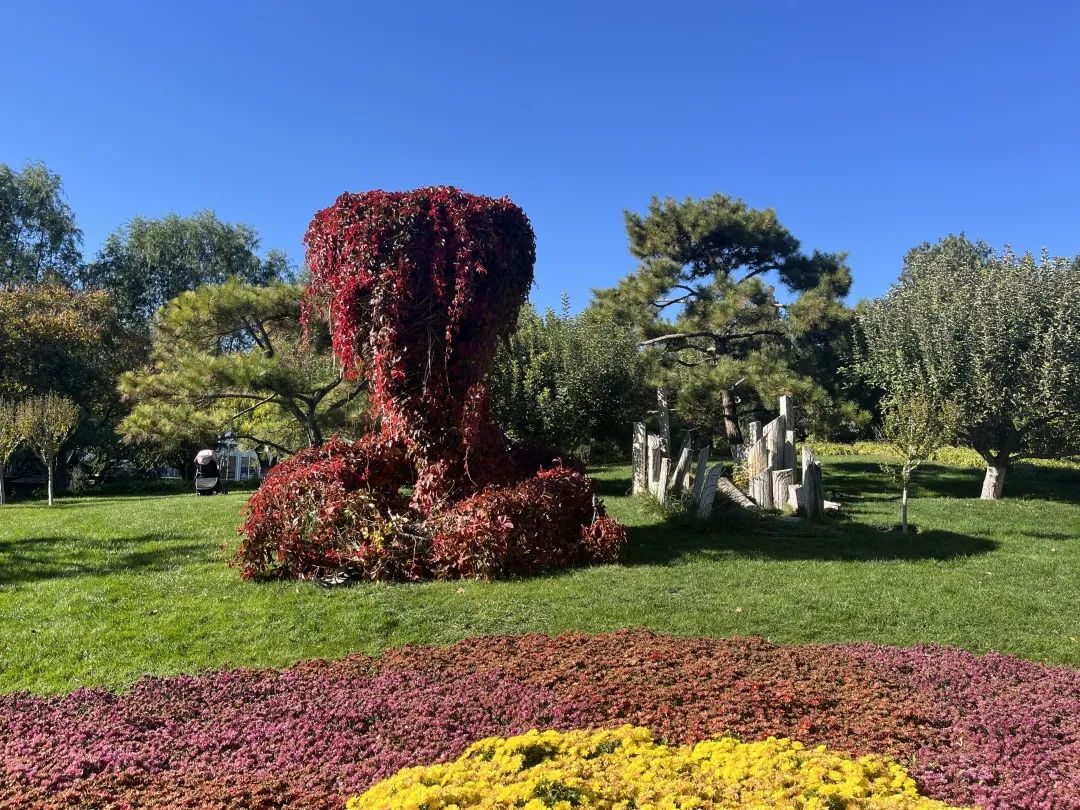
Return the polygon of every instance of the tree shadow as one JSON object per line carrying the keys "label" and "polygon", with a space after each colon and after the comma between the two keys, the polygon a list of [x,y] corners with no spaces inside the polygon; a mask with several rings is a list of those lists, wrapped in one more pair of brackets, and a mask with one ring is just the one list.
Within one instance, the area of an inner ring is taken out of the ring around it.
{"label": "tree shadow", "polygon": [[[0,587],[15,587],[48,580],[127,573],[149,573],[170,570],[182,565],[213,561],[216,549],[210,544],[190,542],[176,542],[166,534],[146,534],[137,536],[110,539],[103,543],[95,542],[91,548],[79,550],[80,541],[76,538],[51,536],[25,537],[14,540],[0,540]],[[155,544],[154,548],[143,548],[149,544]]]}
{"label": "tree shadow", "polygon": [[[885,527],[874,526],[844,517],[833,517],[819,523],[789,519],[733,507],[718,513],[712,520],[701,520],[685,515],[664,516],[657,511],[655,522],[628,528],[627,563],[631,565],[665,564],[690,556],[792,560],[851,561],[885,561],[946,560],[990,553],[999,546],[995,541],[942,530],[932,530],[905,535]],[[608,469],[597,480],[597,491],[601,496],[620,497],[630,492],[631,479],[620,471]],[[881,475],[867,476],[865,469],[860,476],[854,470],[848,480],[859,483],[863,490],[871,489],[871,495],[895,499],[895,493]]]}
{"label": "tree shadow", "polygon": [[[836,493],[846,499],[854,497],[866,500],[896,499],[896,485],[883,474],[878,460],[861,457],[836,457],[823,460],[826,492]],[[1080,504],[1080,470],[1039,466],[1020,462],[1013,466],[1006,475],[1004,495],[1005,499],[1037,499]],[[912,492],[915,497],[945,497],[963,499],[979,499],[984,471],[980,469],[951,467],[934,463],[928,463],[919,467],[914,474]]]}

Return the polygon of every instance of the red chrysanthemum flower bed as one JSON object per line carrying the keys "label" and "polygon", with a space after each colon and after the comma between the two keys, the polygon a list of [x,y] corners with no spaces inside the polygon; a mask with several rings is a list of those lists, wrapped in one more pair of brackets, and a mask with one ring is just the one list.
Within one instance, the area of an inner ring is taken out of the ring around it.
{"label": "red chrysanthemum flower bed", "polygon": [[64,697],[0,696],[0,808],[339,808],[346,798],[409,765],[448,761],[476,739],[539,728],[570,729],[641,725],[672,743],[691,743],[719,733],[754,741],[775,734],[853,754],[888,753],[903,763],[926,796],[991,810],[1075,810],[1080,807],[1080,672],[997,655],[978,656],[941,647],[883,648],[867,645],[779,646],[757,639],[682,639],[635,630],[608,634],[475,638],[447,648],[409,647],[387,652],[380,659],[357,656],[333,662],[312,662],[281,671],[225,671],[194,677],[142,680],[124,695],[88,688]]}

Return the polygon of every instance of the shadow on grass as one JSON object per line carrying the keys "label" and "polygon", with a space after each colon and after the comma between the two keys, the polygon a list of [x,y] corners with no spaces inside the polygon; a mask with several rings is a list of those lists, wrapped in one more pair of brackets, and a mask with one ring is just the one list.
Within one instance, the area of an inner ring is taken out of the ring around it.
{"label": "shadow on grass", "polygon": [[[862,457],[836,457],[825,459],[823,466],[826,492],[835,492],[848,499],[881,500],[896,498],[896,486],[882,473],[879,461]],[[1004,495],[1006,499],[1038,499],[1080,504],[1080,470],[1039,466],[1017,463],[1006,474]],[[913,475],[913,495],[918,496],[978,499],[985,470],[951,467],[930,463],[921,466]]]}
{"label": "shadow on grass", "polygon": [[[80,541],[69,537],[32,537],[0,542],[0,587],[24,585],[47,580],[107,575],[119,573],[145,573],[169,570],[181,565],[211,561],[216,550],[211,544],[177,542],[163,534],[147,534],[139,536],[111,539],[103,544],[95,543],[91,551],[79,549]],[[153,548],[143,548],[150,544],[155,544]]]}
{"label": "shadow on grass", "polygon": [[[874,526],[844,518],[833,518],[819,524],[802,521],[785,521],[774,516],[733,508],[708,521],[680,515],[665,517],[657,513],[656,522],[629,527],[627,564],[662,564],[693,556],[721,559],[728,557],[787,560],[856,561],[883,561],[947,560],[989,553],[999,546],[995,541],[942,530],[931,530],[916,534],[903,535],[886,527]],[[630,478],[608,472],[597,480],[598,495],[621,498],[630,491]],[[883,485],[881,497],[896,498]],[[869,483],[864,472],[860,484]]]}
{"label": "shadow on grass", "polygon": [[805,523],[788,524],[769,516],[731,512],[724,514],[713,521],[699,521],[687,518],[668,520],[655,525],[632,527],[629,531],[628,564],[663,564],[689,556],[754,558],[781,560],[856,561],[887,561],[947,560],[989,553],[999,546],[995,541],[939,530],[933,530],[905,536],[897,532],[864,524],[839,520],[818,525]]}

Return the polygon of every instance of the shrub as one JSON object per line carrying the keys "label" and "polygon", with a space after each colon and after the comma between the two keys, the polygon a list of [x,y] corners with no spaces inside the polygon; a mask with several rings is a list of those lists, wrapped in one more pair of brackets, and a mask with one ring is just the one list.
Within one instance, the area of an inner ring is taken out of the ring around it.
{"label": "shrub", "polygon": [[773,738],[748,744],[729,737],[714,737],[691,746],[668,747],[656,742],[648,729],[627,726],[608,731],[535,732],[504,739],[491,738],[477,742],[452,763],[407,768],[347,802],[346,810],[403,810],[420,807],[489,808],[495,807],[613,809],[639,807],[690,807],[708,810],[769,807],[846,808],[885,806],[899,810],[947,810],[949,805],[919,796],[914,780],[901,766],[883,757],[869,755],[855,759],[818,747],[808,749],[793,740]]}
{"label": "shrub", "polygon": [[585,550],[593,562],[604,563],[613,563],[618,561],[626,542],[626,527],[619,522],[608,517],[604,516],[598,518],[588,527],[583,526],[581,530]]}
{"label": "shrub", "polygon": [[567,449],[593,462],[613,443],[624,451],[629,446],[632,424],[647,407],[644,364],[636,336],[629,327],[590,310],[571,316],[568,301],[564,299],[561,315],[549,309],[542,317],[529,305],[522,311],[516,331],[500,345],[492,371],[493,410],[500,425],[514,438],[531,438]]}
{"label": "shrub", "polygon": [[611,562],[617,559],[625,539],[625,530],[613,520],[605,517],[593,522],[593,485],[589,478],[571,469],[557,467],[540,473],[514,486],[486,489],[432,518],[434,568],[443,577],[489,578],[514,574],[526,574],[595,562]]}
{"label": "shrub", "polygon": [[305,451],[276,466],[247,505],[243,541],[235,559],[245,578],[318,577],[341,574],[350,579],[414,581],[425,578],[488,578],[533,573],[591,563],[617,561],[625,542],[625,528],[606,516],[593,523],[593,483],[578,470],[557,466],[516,484],[488,488],[425,519],[397,492],[409,479],[409,467],[399,446],[381,443],[371,436],[352,444],[335,439],[324,447]]}
{"label": "shrub", "polygon": [[244,537],[235,559],[245,578],[314,577],[350,566],[376,578],[415,578],[423,575],[422,554],[412,555],[398,536],[405,531],[407,502],[398,492],[409,479],[410,468],[401,449],[368,436],[352,444],[335,438],[322,447],[303,450],[272,469],[245,507],[245,519],[241,531]]}

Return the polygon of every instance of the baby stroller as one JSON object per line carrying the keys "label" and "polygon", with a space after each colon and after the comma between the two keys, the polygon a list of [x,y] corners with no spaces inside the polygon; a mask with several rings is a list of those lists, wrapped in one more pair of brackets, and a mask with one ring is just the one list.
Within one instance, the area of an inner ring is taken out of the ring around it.
{"label": "baby stroller", "polygon": [[199,452],[196,456],[195,490],[197,495],[210,495],[223,493],[219,475],[219,469],[213,450],[206,449]]}

